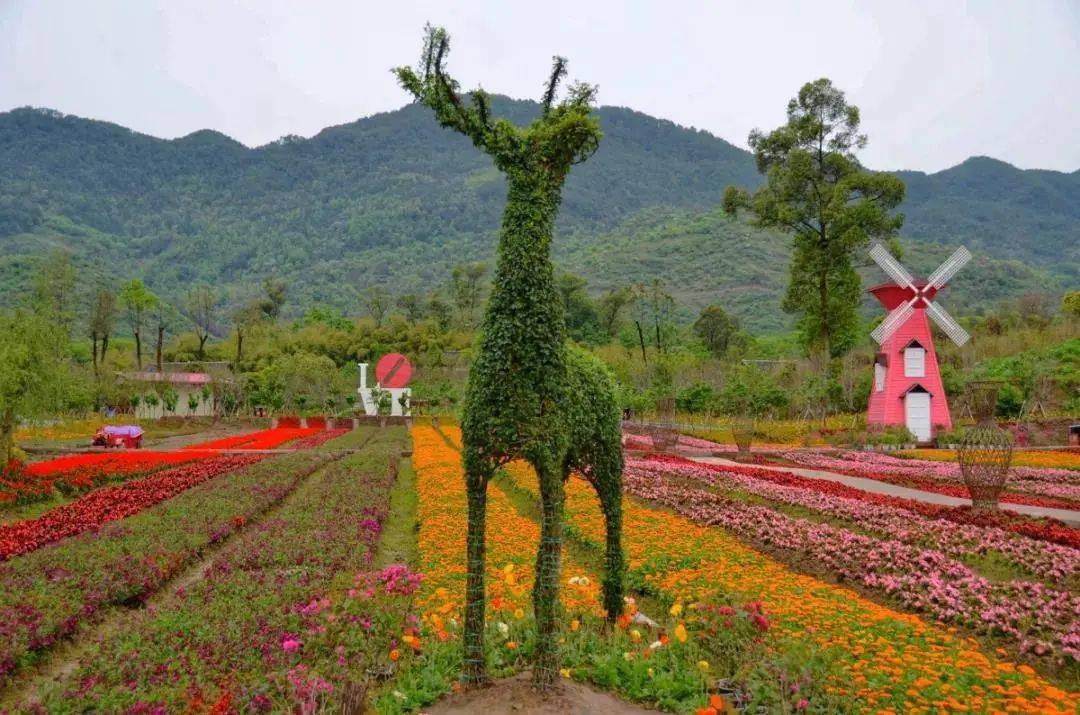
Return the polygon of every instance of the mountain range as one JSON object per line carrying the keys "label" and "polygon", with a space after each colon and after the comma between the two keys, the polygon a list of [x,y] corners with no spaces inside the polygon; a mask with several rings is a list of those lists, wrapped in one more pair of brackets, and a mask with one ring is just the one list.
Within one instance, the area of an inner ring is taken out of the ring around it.
{"label": "mountain range", "polygon": [[[369,285],[380,284],[395,293],[424,292],[444,282],[455,264],[493,258],[506,186],[493,164],[463,137],[439,127],[424,107],[412,105],[323,130],[311,138],[289,137],[251,149],[218,132],[203,130],[175,140],[156,139],[113,124],[28,107],[0,114],[0,285],[5,303],[15,302],[50,249],[69,249],[86,284],[142,277],[154,291],[176,302],[193,283],[210,282],[237,303],[271,274],[289,281],[292,312],[318,302],[358,314],[357,293]],[[717,208],[725,185],[756,186],[760,181],[750,153],[710,134],[624,108],[604,107],[597,110],[604,136],[596,156],[573,169],[565,191],[553,250],[561,269],[585,276],[595,291],[660,278],[689,313],[711,302],[729,307],[753,330],[778,331],[791,323],[778,309],[786,278],[790,239],[726,216]],[[1080,174],[1020,169],[991,158],[975,157],[940,173],[896,172],[907,184],[902,236],[908,267],[927,273],[957,245],[966,244],[977,256],[942,299],[954,312],[971,313],[1028,291],[1060,292],[1080,285]],[[536,103],[498,98],[493,111],[520,124],[538,112]],[[868,265],[865,280],[875,283],[882,276]]]}

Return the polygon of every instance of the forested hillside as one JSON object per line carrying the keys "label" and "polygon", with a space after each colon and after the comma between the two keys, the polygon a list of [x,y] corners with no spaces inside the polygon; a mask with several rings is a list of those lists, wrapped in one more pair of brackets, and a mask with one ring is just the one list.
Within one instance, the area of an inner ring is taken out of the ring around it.
{"label": "forested hillside", "polygon": [[[27,108],[0,114],[0,280],[8,304],[48,249],[69,247],[87,280],[137,274],[164,297],[178,297],[192,284],[205,281],[230,290],[236,302],[266,275],[288,280],[293,312],[320,301],[353,311],[356,291],[377,283],[396,293],[426,290],[444,281],[453,265],[492,256],[504,199],[503,179],[464,138],[442,129],[416,106],[325,129],[310,139],[291,137],[253,150],[208,129],[176,140],[160,140],[111,124]],[[572,171],[556,237],[556,255],[564,269],[585,276],[595,288],[662,279],[676,298],[692,307],[712,302],[728,303],[754,329],[775,329],[787,324],[777,305],[786,274],[787,240],[725,217],[715,209],[726,184],[754,185],[759,181],[750,154],[716,137],[626,109],[607,107],[598,110],[605,137],[595,158]],[[1033,289],[1057,291],[1080,280],[1080,174],[1020,170],[992,159],[977,158],[934,175],[902,171],[910,196],[905,206],[908,263],[926,270],[953,245],[966,242],[981,258],[957,280],[951,305],[970,307]],[[501,99],[495,110],[517,122],[526,122],[537,105]]]}

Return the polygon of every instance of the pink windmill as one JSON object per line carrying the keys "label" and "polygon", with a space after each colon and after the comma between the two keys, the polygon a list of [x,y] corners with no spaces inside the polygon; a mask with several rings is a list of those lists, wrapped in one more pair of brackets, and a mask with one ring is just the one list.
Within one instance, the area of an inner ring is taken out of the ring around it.
{"label": "pink windmill", "polygon": [[960,246],[927,280],[916,279],[879,243],[870,249],[871,258],[895,281],[871,288],[870,292],[890,311],[884,320],[870,335],[882,346],[876,357],[874,377],[867,414],[867,425],[904,425],[921,442],[931,442],[937,429],[951,430],[952,424],[927,315],[960,347],[971,337],[946,311],[931,300],[971,258],[971,252]]}

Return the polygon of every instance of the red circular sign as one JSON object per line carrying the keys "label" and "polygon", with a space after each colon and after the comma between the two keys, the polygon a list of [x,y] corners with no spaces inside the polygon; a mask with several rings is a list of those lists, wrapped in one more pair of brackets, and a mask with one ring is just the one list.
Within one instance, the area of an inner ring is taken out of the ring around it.
{"label": "red circular sign", "polygon": [[412,366],[404,355],[397,353],[391,353],[383,356],[378,362],[375,368],[376,381],[384,388],[403,388],[408,385],[412,374]]}

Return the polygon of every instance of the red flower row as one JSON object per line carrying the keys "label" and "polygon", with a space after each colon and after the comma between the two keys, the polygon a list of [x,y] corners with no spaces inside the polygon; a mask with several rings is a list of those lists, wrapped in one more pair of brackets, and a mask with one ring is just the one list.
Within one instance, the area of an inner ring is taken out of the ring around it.
{"label": "red flower row", "polygon": [[[847,469],[834,465],[827,468],[830,472],[874,480],[920,490],[961,498],[969,498],[969,492],[963,484],[945,482],[937,479],[909,474],[902,475],[879,472],[868,473],[867,471],[858,469]],[[1080,503],[1074,500],[1062,497],[1044,496],[1032,493],[1005,491],[1000,496],[1000,502],[1016,504],[1073,510],[1080,510]]]}
{"label": "red flower row", "polygon": [[252,450],[273,449],[295,440],[313,435],[320,431],[316,428],[280,427],[237,435],[189,446],[185,450],[199,450],[246,449]]}
{"label": "red flower row", "polygon": [[0,561],[33,550],[52,542],[97,528],[105,523],[127,517],[221,474],[256,462],[263,458],[260,454],[218,457],[161,471],[147,477],[96,490],[75,501],[55,508],[37,518],[0,526]]}
{"label": "red flower row", "polygon": [[753,467],[728,465],[711,465],[692,461],[676,456],[655,454],[649,456],[650,461],[688,464],[722,473],[729,472],[740,474],[786,486],[806,488],[834,496],[857,499],[868,502],[901,508],[933,518],[944,519],[955,523],[986,527],[993,526],[1032,538],[1080,549],[1080,530],[1053,519],[1040,519],[1003,511],[991,514],[976,511],[967,506],[955,507],[933,504],[865,491],[829,480],[808,478],[791,473]]}

